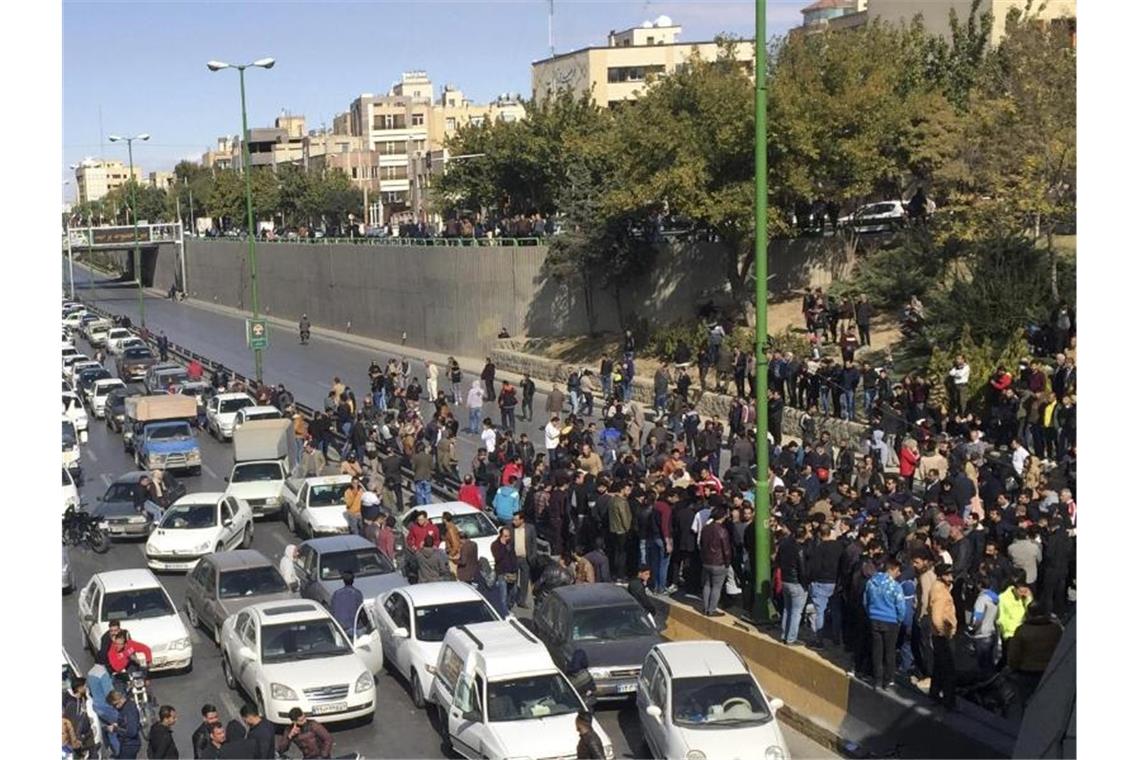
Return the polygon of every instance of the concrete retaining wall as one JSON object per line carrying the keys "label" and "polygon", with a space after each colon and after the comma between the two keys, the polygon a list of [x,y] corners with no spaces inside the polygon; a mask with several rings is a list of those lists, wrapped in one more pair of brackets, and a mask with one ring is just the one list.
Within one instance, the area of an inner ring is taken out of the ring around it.
{"label": "concrete retaining wall", "polygon": [[[315,325],[357,333],[397,343],[406,332],[407,344],[431,350],[480,355],[492,349],[501,325],[513,335],[548,337],[587,334],[588,326],[581,294],[541,275],[547,247],[411,247],[384,245],[258,243],[260,305],[262,312],[294,321],[306,312]],[[730,299],[725,254],[720,244],[693,242],[665,246],[656,256],[649,275],[630,284],[622,299],[623,313],[656,324],[694,317],[696,305],[711,300],[722,303]],[[239,241],[187,239],[187,291],[195,298],[245,310],[251,307],[246,245]],[[847,273],[853,261],[838,240],[830,239],[773,241],[769,258],[774,292],[823,284]],[[599,293],[594,296],[598,331],[615,332],[622,326],[613,294]],[[155,263],[154,286],[166,290],[177,274],[177,258],[173,249],[164,246]]]}

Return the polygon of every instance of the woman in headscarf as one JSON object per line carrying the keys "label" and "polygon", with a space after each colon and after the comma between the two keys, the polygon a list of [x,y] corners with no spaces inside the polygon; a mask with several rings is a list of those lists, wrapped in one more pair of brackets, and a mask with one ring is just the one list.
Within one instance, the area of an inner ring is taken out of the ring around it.
{"label": "woman in headscarf", "polygon": [[295,559],[299,558],[300,553],[299,549],[296,545],[290,544],[286,546],[278,567],[280,573],[287,585],[291,588],[298,582],[294,566]]}

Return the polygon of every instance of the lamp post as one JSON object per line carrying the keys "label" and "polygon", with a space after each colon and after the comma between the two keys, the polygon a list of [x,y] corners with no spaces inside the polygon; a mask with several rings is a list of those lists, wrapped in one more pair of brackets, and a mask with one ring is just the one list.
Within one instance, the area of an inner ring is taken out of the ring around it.
{"label": "lamp post", "polygon": [[138,234],[137,203],[137,185],[133,171],[133,142],[136,140],[149,141],[149,134],[143,133],[132,137],[124,137],[116,135],[107,136],[110,142],[126,141],[128,147],[129,169],[128,180],[131,186],[131,204],[133,227],[134,257],[134,266],[139,306],[140,327],[146,328],[142,265]]}
{"label": "lamp post", "polygon": [[[254,217],[253,213],[249,139],[244,82],[244,72],[246,68],[253,67],[268,69],[272,68],[276,62],[273,58],[262,58],[251,63],[238,65],[212,60],[206,63],[208,69],[213,72],[228,68],[238,69],[242,117],[242,157],[245,182],[247,221],[248,255],[250,274],[252,316],[253,320],[259,320],[259,302],[255,240]],[[253,350],[255,359],[255,377],[258,383],[262,383],[262,349],[255,346]]]}
{"label": "lamp post", "polygon": [[766,74],[766,0],[755,0],[756,33],[754,46],[755,106],[755,263],[756,337],[756,418],[757,422],[756,453],[755,515],[754,519],[755,555],[752,559],[755,597],[752,601],[752,620],[766,623],[770,618],[771,583],[769,517],[770,513],[768,427],[768,362],[766,353],[767,335],[767,202],[766,109],[767,105]]}
{"label": "lamp post", "polygon": [[[69,288],[70,298],[74,301],[75,295],[74,268],[70,223],[71,221],[71,214],[69,210],[66,221],[65,230],[67,251],[69,270]],[[62,184],[66,186],[72,184],[66,180]]]}

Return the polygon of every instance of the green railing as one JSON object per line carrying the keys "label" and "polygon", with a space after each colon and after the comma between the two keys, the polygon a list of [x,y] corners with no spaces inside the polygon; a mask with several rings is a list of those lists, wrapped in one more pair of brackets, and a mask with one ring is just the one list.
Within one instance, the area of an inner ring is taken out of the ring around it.
{"label": "green railing", "polygon": [[[268,239],[258,239],[258,243],[279,244],[338,245],[342,244],[408,247],[517,247],[542,245],[545,239],[536,237],[516,238],[488,238],[454,237],[415,238],[401,237],[322,237],[324,238]],[[232,241],[245,240],[245,236],[227,237],[196,238],[202,240]]]}

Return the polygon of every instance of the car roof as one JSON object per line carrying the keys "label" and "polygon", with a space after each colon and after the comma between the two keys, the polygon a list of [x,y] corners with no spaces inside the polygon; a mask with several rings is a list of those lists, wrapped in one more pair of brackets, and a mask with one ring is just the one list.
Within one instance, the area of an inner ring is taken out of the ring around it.
{"label": "car roof", "polygon": [[335,485],[351,483],[353,476],[346,474],[341,475],[336,475],[320,476],[307,478],[303,481],[311,486],[330,485]]}
{"label": "car roof", "polygon": [[328,611],[313,601],[304,599],[295,599],[257,603],[246,608],[242,611],[250,612],[265,625],[296,622],[317,619],[328,619],[332,617]]}
{"label": "car roof", "polygon": [[738,655],[726,642],[709,640],[660,643],[654,647],[666,665],[673,678],[681,678],[741,674],[750,672]]}
{"label": "car roof", "polygon": [[467,583],[456,581],[437,581],[400,587],[397,591],[402,592],[411,602],[413,606],[417,607],[473,601],[480,601],[485,598],[475,589]]}
{"label": "car roof", "polygon": [[414,507],[414,511],[421,511],[425,513],[430,520],[441,519],[444,512],[449,512],[453,514],[477,513],[481,513],[481,511],[464,502],[458,501],[453,502],[435,503]]}
{"label": "car roof", "polygon": [[230,551],[216,552],[204,556],[202,560],[208,560],[213,566],[222,571],[235,569],[268,566],[272,568],[275,564],[259,551],[252,549],[238,549]]}
{"label": "car roof", "polygon": [[552,671],[556,668],[545,646],[515,620],[478,623],[455,627],[447,631],[446,638],[463,660],[472,651],[477,651],[488,680],[493,680],[510,677],[517,674]]}
{"label": "car roof", "polygon": [[314,549],[318,554],[364,548],[376,548],[374,543],[358,535],[339,535],[310,539],[302,542],[300,546],[308,546]]}
{"label": "car roof", "polygon": [[149,569],[136,568],[97,572],[94,577],[98,578],[106,592],[163,587],[156,577]]}
{"label": "car roof", "polygon": [[194,504],[216,504],[225,494],[222,492],[196,492],[186,494],[177,500],[172,506]]}
{"label": "car roof", "polygon": [[221,400],[230,400],[244,398],[248,398],[252,400],[252,397],[248,394],[244,392],[227,392],[218,394],[214,397]]}
{"label": "car roof", "polygon": [[590,584],[575,584],[556,588],[550,592],[562,600],[572,609],[581,609],[597,607],[607,607],[637,605],[636,599],[623,587],[604,583],[592,583]]}

